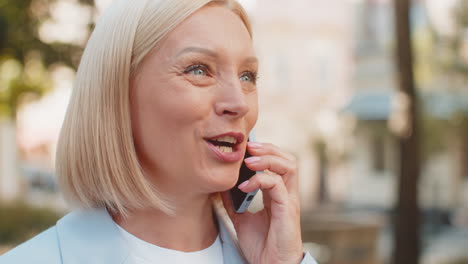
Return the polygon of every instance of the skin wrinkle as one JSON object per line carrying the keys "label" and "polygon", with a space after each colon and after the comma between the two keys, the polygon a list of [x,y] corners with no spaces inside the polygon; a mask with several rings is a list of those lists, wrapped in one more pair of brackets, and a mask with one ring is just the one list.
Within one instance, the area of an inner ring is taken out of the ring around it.
{"label": "skin wrinkle", "polygon": [[[261,144],[257,149],[250,144],[248,148],[251,155],[259,157],[265,162],[255,165],[245,162],[252,171],[271,171],[271,177],[265,173],[257,173],[240,190],[246,193],[261,188],[265,207],[257,212],[235,213],[229,191],[237,181],[241,160],[230,163],[217,158],[205,139],[230,131],[248,134],[256,122],[258,114],[257,90],[254,82],[258,65],[247,58],[254,57],[249,19],[240,5],[236,1],[222,0],[207,4],[211,0],[149,1],[122,1],[117,2],[97,25],[85,49],[77,74],[77,80],[59,141],[57,169],[59,175],[66,175],[60,183],[70,190],[69,196],[87,207],[106,207],[119,225],[135,236],[151,244],[186,252],[198,251],[211,245],[218,232],[212,216],[213,210],[226,227],[233,245],[248,263],[279,263],[280,258],[286,263],[299,263],[303,256],[299,215],[300,211],[298,177],[294,158],[273,144]],[[192,52],[183,63],[175,60],[176,55],[185,48],[196,46],[215,52],[217,59]],[[121,53],[119,59],[112,55],[117,50]],[[107,44],[121,47],[107,50]],[[124,184],[130,187],[108,185],[106,181],[116,185]],[[243,152],[245,145],[243,141],[238,148]],[[128,20],[125,27],[120,27],[123,20]],[[114,99],[113,106],[109,105],[109,98]],[[107,110],[116,111],[110,116]],[[129,76],[136,78],[129,83]],[[131,169],[127,174],[126,165]]]}
{"label": "skin wrinkle", "polygon": [[[201,53],[215,58],[219,58],[218,54],[215,52],[214,52],[211,50],[200,47],[192,46],[194,47],[188,47],[183,50],[176,55],[176,59],[186,53]],[[242,64],[258,64],[258,59],[255,57],[247,57]]]}
{"label": "skin wrinkle", "polygon": [[[131,79],[131,119],[135,147],[142,167],[151,181],[174,203],[175,215],[169,216],[157,210],[132,210],[127,219],[115,214],[115,221],[132,234],[150,243],[172,249],[183,251],[198,251],[211,245],[218,232],[212,214],[210,194],[231,189],[237,180],[239,170],[242,160],[231,163],[223,162],[214,157],[204,138],[212,137],[230,131],[243,133],[247,137],[257,120],[258,112],[258,101],[255,83],[239,79],[245,71],[257,71],[257,65],[250,63],[256,60],[250,36],[240,18],[230,10],[220,6],[207,6],[197,11],[171,31],[160,44],[143,61]],[[186,71],[187,67],[200,63],[210,65],[213,72],[209,72],[207,76],[200,76]],[[246,149],[246,138],[239,148]],[[203,52],[194,52],[193,47],[201,48]],[[185,234],[192,234],[184,238]]]}

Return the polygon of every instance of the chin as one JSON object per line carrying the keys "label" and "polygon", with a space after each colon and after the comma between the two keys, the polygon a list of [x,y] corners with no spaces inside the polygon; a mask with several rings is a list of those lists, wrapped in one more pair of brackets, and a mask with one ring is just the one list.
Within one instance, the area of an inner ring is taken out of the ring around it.
{"label": "chin", "polygon": [[222,192],[230,189],[234,187],[238,179],[239,174],[239,170],[225,169],[221,170],[218,170],[211,173],[210,182],[210,186],[212,190],[212,192]]}

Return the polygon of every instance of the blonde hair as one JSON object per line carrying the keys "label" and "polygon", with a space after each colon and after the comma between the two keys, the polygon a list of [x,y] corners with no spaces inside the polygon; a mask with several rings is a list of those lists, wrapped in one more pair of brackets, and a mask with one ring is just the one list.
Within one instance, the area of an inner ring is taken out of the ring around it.
{"label": "blonde hair", "polygon": [[105,207],[114,212],[126,215],[128,209],[145,208],[157,208],[169,214],[173,214],[171,203],[145,175],[138,160],[133,140],[131,125],[129,81],[142,61],[172,29],[203,6],[213,3],[223,5],[238,15],[252,36],[250,23],[243,8],[233,0],[116,0],[99,20],[87,44],[79,66],[72,94],[58,141],[56,160],[56,169],[61,187],[67,200],[85,208]]}

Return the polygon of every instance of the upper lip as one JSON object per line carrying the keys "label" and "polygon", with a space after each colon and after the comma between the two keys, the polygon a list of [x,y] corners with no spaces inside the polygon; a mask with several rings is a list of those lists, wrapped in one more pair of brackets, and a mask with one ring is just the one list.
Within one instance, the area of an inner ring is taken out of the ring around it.
{"label": "upper lip", "polygon": [[233,132],[228,132],[226,133],[220,134],[212,137],[206,138],[204,139],[209,140],[214,140],[221,137],[226,136],[230,136],[236,139],[236,145],[241,143],[243,142],[245,137],[243,133]]}

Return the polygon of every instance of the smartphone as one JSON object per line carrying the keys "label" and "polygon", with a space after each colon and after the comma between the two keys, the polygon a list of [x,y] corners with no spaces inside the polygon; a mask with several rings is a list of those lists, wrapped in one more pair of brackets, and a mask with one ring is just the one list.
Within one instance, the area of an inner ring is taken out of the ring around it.
{"label": "smartphone", "polygon": [[[239,172],[239,176],[238,180],[236,184],[230,191],[231,200],[232,200],[234,208],[237,213],[244,213],[248,208],[254,197],[258,191],[258,189],[252,192],[248,193],[241,191],[238,187],[239,185],[250,178],[257,173],[262,171],[253,171],[249,169],[246,165],[244,161],[243,161]],[[253,131],[249,135],[248,141],[255,142],[255,135]],[[251,156],[246,149],[244,159],[251,157]]]}

